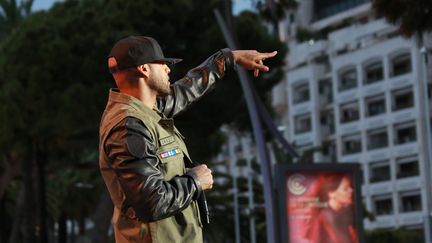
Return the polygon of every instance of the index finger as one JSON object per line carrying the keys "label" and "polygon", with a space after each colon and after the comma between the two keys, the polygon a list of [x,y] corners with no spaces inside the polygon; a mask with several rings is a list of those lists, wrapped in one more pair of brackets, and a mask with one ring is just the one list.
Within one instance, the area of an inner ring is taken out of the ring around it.
{"label": "index finger", "polygon": [[260,53],[261,55],[260,54],[260,59],[264,59],[273,57],[277,55],[277,51],[273,51],[273,52]]}

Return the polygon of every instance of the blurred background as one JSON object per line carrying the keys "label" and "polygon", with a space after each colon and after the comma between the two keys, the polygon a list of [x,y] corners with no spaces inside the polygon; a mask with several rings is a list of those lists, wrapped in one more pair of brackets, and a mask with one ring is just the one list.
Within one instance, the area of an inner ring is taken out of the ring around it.
{"label": "blurred background", "polygon": [[[214,52],[227,46],[212,11],[219,9],[235,35],[240,48],[279,52],[276,58],[268,61],[271,72],[252,80],[253,85],[271,113],[279,130],[301,155],[300,159],[287,158],[268,135],[268,146],[272,163],[341,163],[360,162],[362,169],[362,195],[366,242],[431,242],[432,182],[432,153],[430,109],[431,53],[432,1],[382,0],[162,0],[66,0],[62,1],[34,0],[0,0],[0,242],[69,242],[114,242],[110,223],[113,207],[98,169],[98,124],[107,100],[109,88],[115,85],[106,67],[106,58],[112,46],[117,40],[130,35],[147,35],[158,39],[166,56],[184,58],[170,73],[171,80],[175,81]],[[266,229],[262,180],[245,100],[236,73],[232,70],[211,94],[176,119],[176,125],[185,137],[191,154],[196,161],[207,162],[215,173],[216,185],[208,196],[213,223],[205,230],[206,242],[266,242]]]}

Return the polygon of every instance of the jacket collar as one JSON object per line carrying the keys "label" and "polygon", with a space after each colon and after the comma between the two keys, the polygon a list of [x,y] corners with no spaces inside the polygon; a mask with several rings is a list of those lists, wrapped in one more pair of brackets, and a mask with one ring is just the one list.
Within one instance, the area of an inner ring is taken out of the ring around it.
{"label": "jacket collar", "polygon": [[143,113],[148,117],[152,119],[156,122],[160,122],[158,121],[164,116],[161,112],[157,110],[156,106],[152,109],[148,108],[143,102],[138,99],[134,97],[120,92],[117,88],[110,89],[108,102],[111,103],[119,103],[124,104],[128,106],[131,106],[133,109]]}

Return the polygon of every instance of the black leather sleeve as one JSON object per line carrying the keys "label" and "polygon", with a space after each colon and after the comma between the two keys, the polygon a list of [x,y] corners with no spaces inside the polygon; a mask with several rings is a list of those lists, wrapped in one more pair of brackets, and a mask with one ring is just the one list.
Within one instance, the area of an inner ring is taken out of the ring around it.
{"label": "black leather sleeve", "polygon": [[197,188],[197,182],[195,182],[193,176],[187,175],[175,177],[169,181],[165,181],[161,172],[158,166],[160,162],[156,154],[155,147],[152,137],[145,125],[138,119],[131,117],[127,117],[116,126],[112,130],[105,143],[105,150],[111,162],[111,168],[115,171],[125,196],[124,204],[122,210],[133,207],[135,216],[140,219],[147,222],[159,220],[174,215],[187,207],[191,202],[195,198],[199,195],[201,188]]}
{"label": "black leather sleeve", "polygon": [[208,58],[208,59],[198,66],[188,71],[187,75],[171,85],[171,94],[166,97],[158,99],[157,105],[159,110],[163,112],[168,117],[174,117],[183,111],[192,103],[200,99],[205,94],[211,90],[216,81],[223,77],[227,69],[232,67],[234,64],[234,59],[231,50],[227,49],[223,49]]}

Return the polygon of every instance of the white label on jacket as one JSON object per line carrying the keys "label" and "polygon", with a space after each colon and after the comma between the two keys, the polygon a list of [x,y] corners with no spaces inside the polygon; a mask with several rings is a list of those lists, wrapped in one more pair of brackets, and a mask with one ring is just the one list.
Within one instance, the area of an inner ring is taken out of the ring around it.
{"label": "white label on jacket", "polygon": [[160,145],[163,146],[174,142],[174,136],[170,136],[163,138],[158,141],[160,141]]}

